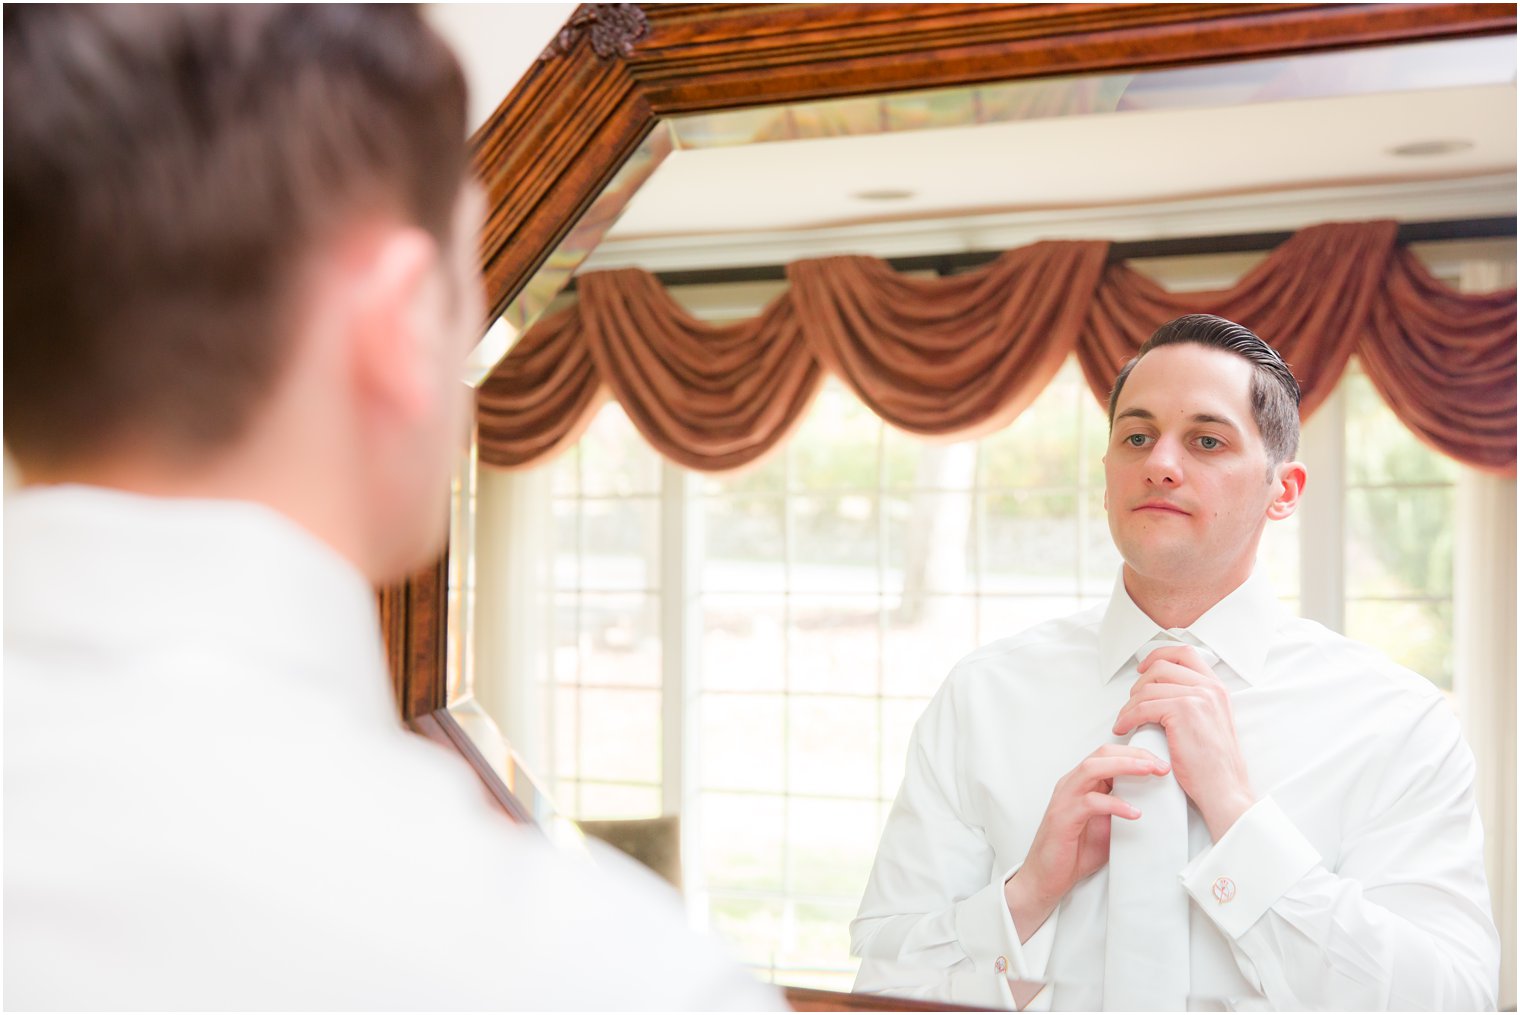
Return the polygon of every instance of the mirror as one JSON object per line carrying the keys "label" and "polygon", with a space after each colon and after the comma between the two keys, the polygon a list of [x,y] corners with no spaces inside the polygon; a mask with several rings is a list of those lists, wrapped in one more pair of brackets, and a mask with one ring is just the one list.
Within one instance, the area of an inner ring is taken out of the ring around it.
{"label": "mirror", "polygon": [[[450,566],[449,711],[494,769],[555,828],[558,814],[604,818],[680,813],[687,902],[762,975],[786,984],[849,990],[848,929],[897,782],[912,722],[953,661],[976,645],[1108,595],[1116,562],[1100,506],[1103,417],[1070,364],[1012,426],[973,443],[929,445],[884,426],[840,386],[826,386],[797,435],[757,466],[731,475],[699,476],[657,459],[614,405],[602,411],[575,449],[539,469],[507,474],[472,461],[460,471]],[[741,49],[710,57],[712,77],[661,78],[641,46],[626,65],[653,107],[672,112],[643,134],[626,124],[594,135],[630,158],[577,166],[569,153],[500,202],[488,233],[487,271],[500,324],[478,351],[477,377],[558,301],[571,274],[631,265],[667,273],[774,266],[835,251],[907,257],[1011,249],[1050,235],[1133,241],[1284,232],[1329,219],[1482,220],[1515,214],[1513,36],[1258,58],[1263,53],[1493,29],[1425,12],[1396,29],[1366,10],[1305,40],[1297,12],[1263,11],[1250,32],[1199,8],[1200,24],[1179,35],[1166,12],[1091,11],[1088,25],[1018,23],[1023,14],[941,8],[940,20],[890,11],[830,15],[839,53],[865,37],[901,48],[866,67],[760,72]],[[1418,462],[1416,474],[1347,471],[1340,507],[1351,522],[1376,518],[1395,481],[1427,492],[1429,532],[1450,534],[1455,470],[1391,428],[1368,384],[1354,375],[1315,421],[1321,448],[1385,446],[1377,462]],[[1343,571],[1342,622],[1370,630],[1430,630],[1409,651],[1447,639],[1432,665],[1450,670],[1450,560],[1443,579],[1413,572],[1408,602],[1358,598],[1359,576]],[[701,15],[656,15],[648,44],[698,49],[802,13],[751,10],[708,25]],[[784,283],[706,276],[674,293],[699,318],[751,317]],[[1228,248],[1211,256],[1137,261],[1171,289],[1227,287],[1263,253]],[[1324,608],[1300,564],[1316,558],[1312,518],[1274,533],[1262,556],[1279,590],[1304,590],[1296,608]],[[1434,269],[1449,280],[1481,263],[1513,282],[1513,220],[1506,237],[1470,238],[1423,248]],[[521,93],[588,80],[593,94],[619,71],[587,55],[576,67],[546,66]],[[1422,530],[1387,535],[1364,556],[1396,569],[1386,545],[1429,544]],[[552,173],[563,221],[535,219]],[[1006,48],[1029,35],[1021,80]],[[978,40],[946,58],[953,25]],[[1148,41],[1120,55],[1105,31]],[[1040,31],[1089,40],[1062,53]],[[487,173],[495,197],[512,189],[511,173]],[[755,46],[752,61],[785,66],[778,53]],[[552,139],[548,123],[519,144]]]}

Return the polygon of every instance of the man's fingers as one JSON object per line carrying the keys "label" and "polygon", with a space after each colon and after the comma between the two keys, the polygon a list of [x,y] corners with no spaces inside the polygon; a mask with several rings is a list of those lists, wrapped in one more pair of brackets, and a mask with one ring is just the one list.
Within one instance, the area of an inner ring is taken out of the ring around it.
{"label": "man's fingers", "polygon": [[1156,662],[1167,661],[1188,669],[1205,673],[1211,672],[1193,646],[1182,644],[1162,646],[1152,651],[1139,663],[1138,670],[1145,675]]}
{"label": "man's fingers", "polygon": [[1152,723],[1164,726],[1175,710],[1177,699],[1163,698],[1153,700],[1133,701],[1122,709],[1117,718],[1113,730],[1116,735],[1123,735],[1139,726]]}
{"label": "man's fingers", "polygon": [[1095,791],[1083,795],[1084,812],[1090,817],[1105,815],[1133,820],[1140,817],[1140,811],[1126,801],[1109,793],[1100,793]]}
{"label": "man's fingers", "polygon": [[1204,698],[1214,696],[1211,688],[1194,685],[1160,682],[1137,685],[1125,707],[1131,707],[1141,702],[1167,699],[1190,698]]}
{"label": "man's fingers", "polygon": [[1219,677],[1206,670],[1201,672],[1176,661],[1165,659],[1153,659],[1152,664],[1141,671],[1142,675],[1135,683],[1133,689],[1159,682],[1197,686],[1205,686],[1219,684]]}
{"label": "man's fingers", "polygon": [[1157,761],[1161,760],[1155,754],[1142,748],[1121,744],[1105,744],[1096,750],[1083,761],[1101,757],[1120,757],[1149,758]]}
{"label": "man's fingers", "polygon": [[1169,770],[1169,764],[1150,752],[1137,748],[1138,755],[1111,757],[1090,757],[1084,761],[1078,770],[1081,774],[1077,788],[1089,789],[1096,783],[1110,783],[1115,776],[1133,775],[1138,776],[1163,774]]}

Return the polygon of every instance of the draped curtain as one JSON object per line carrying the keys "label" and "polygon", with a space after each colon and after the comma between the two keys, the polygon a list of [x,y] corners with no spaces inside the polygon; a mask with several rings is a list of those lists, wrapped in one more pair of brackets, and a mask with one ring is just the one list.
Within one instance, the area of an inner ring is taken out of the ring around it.
{"label": "draped curtain", "polygon": [[1120,368],[1159,325],[1184,313],[1209,312],[1243,323],[1281,351],[1302,386],[1305,418],[1327,398],[1354,354],[1385,401],[1414,434],[1443,453],[1481,470],[1513,477],[1516,465],[1516,290],[1469,296],[1435,281],[1414,256],[1396,244],[1396,222],[1322,224],[1297,232],[1230,290],[1172,294],[1123,263],[1108,263],[1106,241],[1048,241],[1009,251],[984,268],[944,279],[906,278],[875,257],[843,256],[793,262],[787,269],[789,287],[756,318],[720,327],[697,321],[679,307],[653,276],[636,268],[593,273],[579,279],[579,302],[535,324],[476,392],[480,460],[509,469],[544,461],[577,440],[606,397],[617,398],[638,430],[661,454],[693,470],[718,471],[744,466],[778,445],[802,419],[826,372],[837,377],[882,419],[907,432],[933,438],[966,438],[1004,426],[1035,400],[1069,354],[1076,354],[1092,393],[1103,404]]}

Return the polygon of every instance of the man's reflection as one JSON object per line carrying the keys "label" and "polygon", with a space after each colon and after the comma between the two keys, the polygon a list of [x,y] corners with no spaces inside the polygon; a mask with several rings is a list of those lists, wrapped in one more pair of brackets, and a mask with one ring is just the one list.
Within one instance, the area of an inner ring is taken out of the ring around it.
{"label": "man's reflection", "polygon": [[[1123,567],[1109,603],[986,646],[958,663],[914,730],[906,769],[852,933],[852,950],[863,958],[857,988],[991,1005],[1045,1008],[1493,1008],[1497,989],[1498,938],[1488,906],[1472,757],[1451,711],[1432,684],[1361,645],[1287,612],[1253,568],[1264,525],[1294,513],[1307,477],[1297,461],[1299,387],[1279,355],[1246,328],[1214,317],[1192,314],[1161,327],[1120,374],[1110,399],[1105,504]],[[1175,793],[1176,815],[1166,817],[1166,793]]]}

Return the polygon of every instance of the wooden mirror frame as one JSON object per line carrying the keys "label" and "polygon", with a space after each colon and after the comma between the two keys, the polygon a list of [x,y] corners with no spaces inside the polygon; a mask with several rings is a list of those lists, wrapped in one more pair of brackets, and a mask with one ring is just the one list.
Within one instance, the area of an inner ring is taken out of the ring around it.
{"label": "wooden mirror frame", "polygon": [[[779,104],[1053,76],[1169,67],[1466,36],[1515,33],[1516,6],[1508,4],[1201,4],[586,4],[579,7],[547,50],[471,139],[473,166],[489,202],[480,245],[490,322],[500,315],[661,117]],[[468,740],[447,715],[447,557],[381,596],[381,613],[399,706],[406,722],[464,751]]]}

